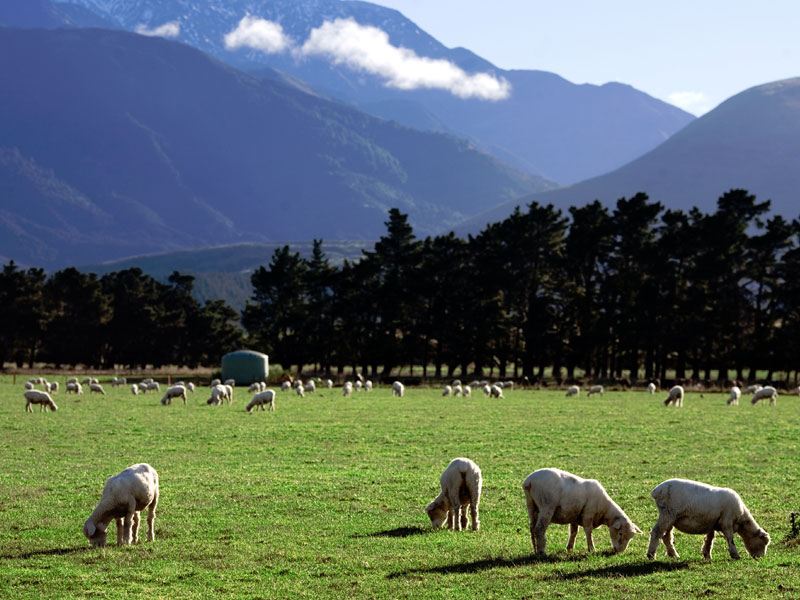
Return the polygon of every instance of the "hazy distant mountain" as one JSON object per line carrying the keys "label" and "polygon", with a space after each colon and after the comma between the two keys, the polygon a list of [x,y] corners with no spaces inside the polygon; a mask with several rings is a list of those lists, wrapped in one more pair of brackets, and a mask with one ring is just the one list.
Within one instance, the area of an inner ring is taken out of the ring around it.
{"label": "hazy distant mountain", "polygon": [[69,27],[114,27],[111,23],[83,6],[71,4],[54,4],[48,0],[1,0],[0,5],[0,26],[17,27],[37,27],[46,28]]}
{"label": "hazy distant mountain", "polygon": [[42,266],[91,263],[137,254],[242,241],[278,241],[290,239],[375,239],[384,232],[388,207],[405,211],[419,234],[434,233],[502,202],[553,185],[515,170],[453,137],[412,130],[304,92],[278,75],[270,80],[256,79],[216,61],[184,44],[117,31],[94,29],[0,29],[0,58],[0,78],[4,87],[0,99],[0,255]]}
{"label": "hazy distant mountain", "polygon": [[510,214],[515,206],[524,206],[533,200],[541,204],[553,203],[557,207],[581,206],[596,199],[611,207],[619,197],[630,197],[641,191],[670,208],[687,210],[695,206],[706,212],[714,212],[718,198],[731,189],[746,189],[760,200],[771,200],[772,211],[791,219],[800,216],[800,84],[800,77],[754,87],[732,97],[682,130],[653,151],[611,173],[570,186],[512,201],[470,221],[458,231],[479,231],[486,223],[501,220]]}
{"label": "hazy distant mountain", "polygon": [[[651,150],[694,119],[692,115],[627,86],[614,83],[601,86],[573,84],[556,75],[541,71],[505,71],[463,48],[448,49],[397,11],[366,2],[331,0],[196,0],[191,3],[177,0],[57,0],[84,6],[123,29],[133,30],[141,25],[152,29],[170,22],[179,25],[180,32],[177,38],[231,64],[251,70],[266,65],[294,75],[329,94],[352,103],[371,113],[415,127],[448,132],[467,138],[514,166],[565,184],[608,172]],[[411,49],[421,56],[450,60],[470,73],[484,71],[508,80],[513,89],[510,99],[498,101],[463,100],[441,90],[402,91],[385,87],[378,78],[320,59],[306,58],[299,61],[288,53],[270,55],[254,50],[227,51],[222,38],[247,14],[280,23],[285,33],[301,45],[313,28],[338,18],[352,18],[361,24],[377,26],[388,34],[392,44]]]}

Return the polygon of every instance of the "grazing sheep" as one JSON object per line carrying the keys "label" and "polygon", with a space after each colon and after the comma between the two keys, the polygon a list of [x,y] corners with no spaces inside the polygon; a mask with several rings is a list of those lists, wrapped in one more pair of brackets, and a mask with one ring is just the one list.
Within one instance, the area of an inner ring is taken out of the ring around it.
{"label": "grazing sheep", "polygon": [[221,384],[219,384],[211,388],[211,397],[207,400],[207,404],[210,405],[217,406],[221,405],[223,400],[228,399],[228,403],[230,404],[230,400],[228,396],[227,388]]}
{"label": "grazing sheep", "polygon": [[261,391],[261,387],[260,382],[254,382],[249,386],[248,391],[250,393],[257,393]]}
{"label": "grazing sheep", "polygon": [[656,391],[656,387],[655,383],[651,382],[650,382],[647,387],[648,392],[652,395],[654,395]]}
{"label": "grazing sheep", "polygon": [[30,381],[29,381],[24,384],[25,391],[26,390],[33,390],[34,388],[34,383],[33,383]]}
{"label": "grazing sheep", "polygon": [[463,397],[471,397],[471,388],[469,385],[465,385],[464,387],[463,385]]}
{"label": "grazing sheep", "polygon": [[304,397],[305,393],[304,392],[304,386],[302,385],[298,385],[295,389],[297,396],[302,397]]}
{"label": "grazing sheep", "polygon": [[38,390],[32,390],[34,389],[24,391],[24,396],[26,400],[26,406],[25,408],[26,412],[33,412],[31,404],[40,404],[40,411],[45,411],[50,410],[57,411],[58,407],[47,392]]}
{"label": "grazing sheep", "polygon": [[741,391],[739,387],[733,386],[730,391],[730,395],[727,400],[726,404],[731,405],[739,405],[739,401],[741,396]]}
{"label": "grazing sheep", "polygon": [[524,481],[522,486],[526,499],[532,545],[537,556],[546,557],[546,531],[550,523],[569,524],[570,528],[567,550],[572,550],[579,527],[583,527],[586,535],[588,551],[595,551],[591,532],[602,525],[608,526],[612,545],[614,552],[623,552],[632,538],[641,531],[611,498],[603,487],[597,480],[585,479],[561,470],[545,468],[533,472]]}
{"label": "grazing sheep", "polygon": [[459,397],[459,396],[463,397],[463,389],[462,387],[459,383],[458,385],[454,385],[452,389],[454,398],[455,397]]}
{"label": "grazing sheep", "polygon": [[102,395],[105,395],[104,389],[102,387],[99,383],[90,383],[89,387],[90,393],[98,393]]}
{"label": "grazing sheep", "polygon": [[80,383],[83,385],[90,385],[92,382],[92,378],[90,377],[84,377],[81,381]]}
{"label": "grazing sheep", "polygon": [[316,389],[316,385],[314,381],[313,380],[309,380],[305,385],[304,387],[304,391],[307,392],[311,393],[315,393]]}
{"label": "grazing sheep", "polygon": [[743,392],[743,393],[748,394],[752,394],[762,389],[763,385],[762,387],[760,384],[755,384],[748,386]]}
{"label": "grazing sheep", "polygon": [[364,390],[368,392],[372,391],[373,387],[373,382],[370,380],[368,380],[364,382]]}
{"label": "grazing sheep", "polygon": [[751,400],[751,404],[756,405],[760,400],[769,398],[771,407],[772,406],[776,405],[778,395],[776,389],[771,386],[765,386],[755,392]]}
{"label": "grazing sheep", "polygon": [[195,391],[195,385],[193,382],[189,382],[186,387],[189,392],[194,393]]}
{"label": "grazing sheep", "polygon": [[478,513],[482,481],[480,468],[472,460],[465,458],[455,458],[449,464],[440,477],[441,492],[425,509],[434,528],[440,527],[446,522],[448,529],[462,530],[466,528],[468,522],[467,507],[469,507],[472,530],[477,531],[480,525]]}
{"label": "grazing sheep", "polygon": [[482,386],[482,390],[484,394],[484,396],[489,397],[491,394],[491,386],[487,383]]}
{"label": "grazing sheep", "polygon": [[281,391],[287,391],[291,389],[292,385],[290,381],[283,381],[281,385]]}
{"label": "grazing sheep", "polygon": [[127,382],[125,377],[119,377],[115,376],[111,381],[111,386],[113,387],[117,387],[126,385]]}
{"label": "grazing sheep", "polygon": [[664,542],[669,557],[679,558],[673,544],[672,527],[685,533],[706,535],[702,548],[703,557],[710,560],[716,530],[720,531],[726,539],[731,558],[736,559],[740,558],[734,542],[734,533],[738,533],[742,538],[748,553],[754,558],[764,557],[771,537],[756,522],[738,494],[733,489],[716,487],[695,481],[680,479],[670,479],[656,486],[651,493],[659,512],[658,520],[651,531],[647,559],[655,558],[660,539]]}
{"label": "grazing sheep", "polygon": [[[363,387],[363,382],[359,379],[357,379],[354,383],[355,390],[358,391],[362,391]],[[359,377],[361,377],[360,374]]]}
{"label": "grazing sheep", "polygon": [[67,384],[74,383],[78,383],[78,379],[75,377],[71,377],[67,379],[65,383]]}
{"label": "grazing sheep", "polygon": [[252,412],[254,407],[259,407],[264,411],[264,404],[269,404],[269,411],[274,411],[274,404],[275,394],[274,390],[269,389],[256,393],[246,407],[248,413]]}
{"label": "grazing sheep", "polygon": [[232,404],[233,399],[234,387],[229,384],[222,384],[225,389],[226,393],[226,397],[228,405]]}
{"label": "grazing sheep", "polygon": [[353,386],[352,382],[348,381],[344,383],[343,388],[343,395],[346,397],[351,396],[353,391]]}
{"label": "grazing sheep", "polygon": [[183,403],[185,406],[187,402],[186,389],[183,385],[175,385],[168,388],[165,393],[161,400],[161,404],[164,405],[171,404],[173,398],[177,398],[179,397],[183,399]]}
{"label": "grazing sheep", "polygon": [[684,398],[684,389],[681,385],[676,385],[671,388],[667,397],[664,401],[664,405],[668,406],[672,404],[677,407],[682,407]]}
{"label": "grazing sheep", "polygon": [[453,387],[462,385],[462,383],[460,379],[454,379],[452,383],[452,385]]}
{"label": "grazing sheep", "polygon": [[497,385],[491,385],[490,388],[490,396],[494,398],[504,398],[502,388],[501,388]]}
{"label": "grazing sheep", "polygon": [[394,381],[392,384],[392,396],[403,397],[404,393],[405,386],[399,381]]}
{"label": "grazing sheep", "polygon": [[70,382],[66,384],[66,393],[83,394],[83,389],[81,384],[76,382]]}
{"label": "grazing sheep", "polygon": [[566,397],[577,396],[578,396],[580,392],[580,388],[578,386],[574,385],[569,387],[566,391]]}
{"label": "grazing sheep", "polygon": [[131,393],[134,395],[138,395],[139,393],[139,387],[136,383],[132,383],[134,384],[131,384]]}
{"label": "grazing sheep", "polygon": [[220,379],[216,378],[214,380],[213,378],[208,386],[212,388],[223,383],[222,382]]}
{"label": "grazing sheep", "polygon": [[328,389],[332,389],[333,387],[333,381],[330,379],[326,379],[325,383],[325,387]]}
{"label": "grazing sheep", "polygon": [[604,389],[602,385],[595,385],[590,388],[587,393],[587,397],[589,397],[595,394],[598,394],[602,396],[604,395]]}
{"label": "grazing sheep", "polygon": [[52,382],[48,384],[47,385],[48,389],[46,390],[52,393],[57,393],[59,390],[59,382]]}
{"label": "grazing sheep", "polygon": [[235,379],[231,378],[224,380],[223,384],[227,386],[235,387],[236,383],[235,384]]}
{"label": "grazing sheep", "polygon": [[127,545],[137,542],[141,510],[148,508],[148,526],[147,541],[153,541],[155,512],[159,496],[158,474],[149,464],[141,463],[127,468],[117,475],[110,477],[105,484],[100,502],[84,524],[83,532],[93,547],[103,547],[106,543],[108,525],[113,518],[116,524],[117,538],[117,545]]}
{"label": "grazing sheep", "polygon": [[450,385],[445,385],[443,389],[442,394],[443,397],[447,397],[452,395],[453,389]]}

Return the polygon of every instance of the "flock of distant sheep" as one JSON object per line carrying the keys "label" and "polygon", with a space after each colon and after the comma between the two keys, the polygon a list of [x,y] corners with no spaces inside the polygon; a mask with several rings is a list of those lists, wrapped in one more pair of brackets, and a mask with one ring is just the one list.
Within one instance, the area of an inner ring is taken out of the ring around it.
{"label": "flock of distant sheep", "polygon": [[[730,557],[739,559],[733,536],[739,533],[749,554],[755,559],[764,556],[771,537],[756,522],[735,490],[682,479],[670,479],[656,486],[651,493],[658,510],[658,520],[651,530],[647,558],[654,559],[660,540],[664,543],[668,557],[679,557],[673,545],[673,528],[686,533],[706,535],[701,550],[704,558],[710,559],[716,531],[721,532],[727,542]],[[551,523],[570,525],[567,550],[573,549],[579,526],[584,529],[589,552],[594,550],[592,531],[604,525],[608,526],[613,552],[624,552],[633,536],[643,533],[613,500],[597,480],[585,479],[559,469],[545,468],[532,472],[522,484],[526,501],[532,545],[536,556],[546,556],[545,532]],[[100,502],[84,524],[83,533],[94,547],[106,545],[106,530],[111,521],[115,520],[118,546],[137,542],[141,510],[148,509],[147,541],[153,541],[155,512],[159,496],[157,471],[147,463],[132,466],[107,480]],[[470,522],[473,530],[479,530],[479,505],[482,483],[481,469],[469,458],[456,458],[450,462],[440,477],[441,493],[425,508],[434,529],[444,525],[453,530],[465,529]],[[39,404],[42,410],[58,410],[50,394],[58,391],[58,383],[34,377],[25,384],[26,412],[32,412],[32,404]],[[513,387],[513,382],[495,383],[476,381],[466,386],[456,380],[443,387],[442,396],[471,397],[472,387],[480,387],[486,397],[503,398],[503,387]],[[255,394],[246,407],[248,413],[257,408],[275,410],[275,391],[256,381],[248,389]],[[209,405],[232,404],[235,381],[214,379],[210,384]],[[98,380],[87,376],[81,383],[73,377],[66,380],[66,393],[82,394],[85,384],[91,393],[106,394]],[[166,405],[180,397],[186,405],[188,392],[196,391],[193,383],[178,382],[166,389],[160,403]],[[777,391],[773,386],[753,385],[743,391],[752,394],[752,405],[765,398],[776,405]],[[283,391],[293,390],[300,397],[316,390],[315,381],[286,381],[280,386]],[[372,381],[360,379],[344,382],[343,394],[350,397],[355,389],[369,391],[373,388]],[[682,385],[674,385],[663,404],[682,407],[685,394]],[[130,386],[134,395],[160,389],[158,382],[147,378]],[[743,392],[738,386],[732,386],[726,404],[737,405]],[[392,383],[392,395],[402,397],[405,387],[400,381]],[[604,394],[603,385],[594,385],[587,390],[587,396]],[[579,395],[579,386],[571,386],[565,391],[568,397]],[[114,377],[111,386],[127,385],[125,377]],[[650,394],[656,394],[656,385],[650,382],[647,387]],[[322,382],[327,389],[333,388],[332,379]],[[43,390],[36,390],[34,385],[43,385]]]}

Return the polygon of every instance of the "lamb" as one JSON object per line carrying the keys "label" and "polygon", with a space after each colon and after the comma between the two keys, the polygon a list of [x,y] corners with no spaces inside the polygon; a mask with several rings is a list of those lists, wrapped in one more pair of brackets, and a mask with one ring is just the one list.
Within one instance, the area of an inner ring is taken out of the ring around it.
{"label": "lamb", "polygon": [[453,396],[456,397],[462,396],[463,398],[463,390],[462,385],[458,384],[453,386],[452,391],[453,389]]}
{"label": "lamb", "polygon": [[739,387],[733,386],[730,391],[730,395],[725,404],[732,405],[739,405],[739,401],[741,396],[741,391]]}
{"label": "lamb", "polygon": [[195,391],[195,385],[193,382],[189,382],[187,385],[187,390],[190,392],[194,393]]}
{"label": "lamb", "polygon": [[647,559],[654,559],[661,538],[666,547],[668,557],[680,558],[673,545],[672,527],[685,533],[706,535],[701,549],[703,557],[710,560],[716,530],[720,531],[727,541],[729,553],[732,559],[740,558],[734,542],[734,533],[738,533],[743,539],[747,552],[754,558],[764,557],[771,537],[756,522],[738,494],[733,489],[716,487],[695,481],[680,479],[670,479],[656,486],[651,493],[659,512],[658,520],[651,531]]}
{"label": "lamb", "polygon": [[38,390],[32,390],[34,389],[24,391],[24,396],[26,400],[26,406],[25,408],[26,412],[33,412],[31,404],[40,404],[40,411],[45,411],[50,410],[57,411],[58,407],[47,392]]}
{"label": "lamb", "polygon": [[269,389],[256,393],[246,407],[247,412],[251,413],[254,407],[259,407],[264,411],[264,404],[269,404],[269,411],[274,411],[274,406],[275,394],[274,390]]}
{"label": "lamb", "polygon": [[546,556],[546,531],[550,523],[569,524],[571,529],[566,549],[572,551],[579,526],[583,527],[586,535],[588,551],[594,551],[592,530],[602,525],[608,526],[613,550],[617,553],[624,551],[633,537],[642,532],[611,498],[603,487],[597,480],[585,479],[559,469],[545,468],[533,472],[524,481],[522,486],[526,498],[531,538],[535,554],[540,557]]}
{"label": "lamb", "polygon": [[314,393],[316,390],[316,386],[314,380],[310,380],[305,384],[304,389],[305,392]]}
{"label": "lamb", "polygon": [[751,400],[751,404],[756,405],[760,400],[769,398],[771,406],[775,406],[777,401],[777,392],[775,388],[771,386],[765,386],[755,392]]}
{"label": "lamb", "polygon": [[655,383],[651,382],[650,382],[647,387],[648,392],[652,395],[654,395],[656,390],[656,387]]}
{"label": "lamb", "polygon": [[297,396],[302,397],[304,397],[305,393],[304,392],[304,386],[302,385],[298,385],[295,389]]}
{"label": "lamb", "polygon": [[587,393],[587,397],[589,397],[595,394],[598,394],[602,396],[604,395],[604,389],[602,385],[595,385],[590,388]]}
{"label": "lamb", "polygon": [[51,393],[57,393],[59,390],[59,383],[57,382],[52,382],[48,384],[47,383],[48,391]]}
{"label": "lamb", "polygon": [[577,396],[579,395],[580,389],[578,386],[574,385],[569,387],[566,391],[566,397]]}
{"label": "lamb", "polygon": [[249,386],[248,391],[250,393],[256,392],[256,393],[261,391],[261,387],[259,382],[254,382]]}
{"label": "lamb", "polygon": [[126,385],[127,382],[125,377],[119,377],[115,376],[112,380],[111,382],[111,386],[113,387],[117,387]]}
{"label": "lamb", "polygon": [[83,389],[81,384],[76,382],[70,382],[66,384],[66,393],[83,394]]}
{"label": "lamb", "polygon": [[664,405],[668,406],[672,404],[677,407],[682,407],[684,398],[684,389],[681,385],[676,385],[671,388],[667,397],[664,401]]}
{"label": "lamb", "polygon": [[220,379],[216,378],[214,380],[213,378],[208,386],[212,388],[223,383],[222,382]]}
{"label": "lamb", "polygon": [[464,387],[463,385],[463,397],[471,397],[471,388],[469,385],[465,385]]}
{"label": "lamb", "polygon": [[102,387],[99,383],[90,383],[89,388],[91,394],[92,392],[104,395],[105,395],[104,389]]}
{"label": "lamb", "polygon": [[752,394],[762,389],[763,385],[762,387],[760,384],[754,384],[749,386],[745,389],[743,393],[748,394]]}
{"label": "lamb", "polygon": [[117,475],[110,477],[106,482],[100,502],[84,524],[83,532],[94,548],[106,546],[107,528],[111,520],[115,519],[118,545],[127,545],[137,542],[141,510],[148,508],[148,526],[147,541],[153,541],[155,512],[159,497],[158,473],[149,464],[141,463],[129,467]]}
{"label": "lamb", "polygon": [[466,458],[455,458],[449,464],[440,477],[441,492],[425,509],[434,528],[441,527],[446,521],[448,529],[454,529],[458,531],[466,528],[468,522],[467,505],[469,509],[472,529],[478,531],[480,524],[478,512],[482,482],[481,471],[477,464]]}
{"label": "lamb", "polygon": [[491,394],[491,386],[487,383],[483,385],[482,390],[484,394],[484,396],[489,397]]}
{"label": "lamb", "polygon": [[230,399],[228,398],[227,391],[226,387],[221,384],[211,387],[211,397],[207,400],[207,404],[217,406],[221,404],[223,400],[228,399],[228,403],[230,404]]}
{"label": "lamb", "polygon": [[356,391],[362,391],[363,385],[362,381],[359,379],[357,379],[354,384]]}
{"label": "lamb", "polygon": [[352,382],[348,381],[344,383],[343,388],[343,393],[344,397],[351,396],[353,391],[353,386]]}
{"label": "lamb", "polygon": [[364,384],[364,390],[368,392],[372,391],[373,387],[373,383],[371,380],[367,380]]}
{"label": "lamb", "polygon": [[328,389],[332,389],[333,387],[333,381],[330,379],[326,379],[325,383],[325,387]]}
{"label": "lamb", "polygon": [[134,395],[138,395],[139,393],[139,387],[136,383],[132,383],[134,384],[131,384],[131,393]]}
{"label": "lamb", "polygon": [[26,390],[33,390],[34,388],[34,383],[33,383],[30,381],[29,381],[24,384],[25,391]]}
{"label": "lamb", "polygon": [[504,398],[502,389],[497,385],[491,385],[490,388],[490,396],[494,398]]}
{"label": "lamb", "polygon": [[183,399],[183,403],[185,406],[187,402],[186,389],[183,385],[175,385],[168,388],[165,393],[161,400],[161,404],[164,405],[171,404],[172,399],[179,397]]}
{"label": "lamb", "polygon": [[292,386],[290,381],[283,381],[281,385],[281,391],[286,391],[290,390]]}
{"label": "lamb", "polygon": [[399,381],[394,381],[392,384],[392,396],[403,397],[405,388],[403,384]]}
{"label": "lamb", "polygon": [[444,397],[448,397],[452,395],[453,389],[450,385],[445,385],[442,392],[442,396]]}

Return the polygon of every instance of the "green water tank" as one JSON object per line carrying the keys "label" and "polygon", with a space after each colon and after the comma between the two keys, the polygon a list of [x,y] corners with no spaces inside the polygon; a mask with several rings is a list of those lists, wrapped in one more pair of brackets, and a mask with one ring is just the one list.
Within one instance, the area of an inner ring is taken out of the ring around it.
{"label": "green water tank", "polygon": [[234,379],[237,385],[249,385],[256,381],[266,381],[269,371],[268,355],[259,352],[248,350],[240,350],[223,355],[221,364],[222,380]]}

